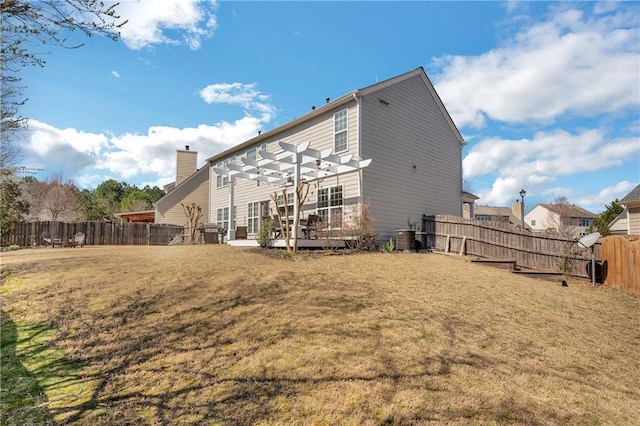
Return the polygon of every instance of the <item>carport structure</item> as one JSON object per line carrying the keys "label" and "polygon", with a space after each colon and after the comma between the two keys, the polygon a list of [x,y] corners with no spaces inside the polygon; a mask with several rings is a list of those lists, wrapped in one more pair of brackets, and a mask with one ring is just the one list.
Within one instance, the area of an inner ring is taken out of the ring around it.
{"label": "carport structure", "polygon": [[[234,206],[234,179],[244,179],[281,187],[291,186],[297,188],[304,183],[309,183],[329,177],[355,171],[360,171],[371,163],[371,159],[363,160],[354,158],[353,154],[338,155],[334,154],[332,149],[318,150],[309,147],[310,142],[292,144],[280,141],[279,145],[282,151],[277,153],[260,150],[256,153],[261,159],[255,159],[244,157],[239,158],[241,164],[227,164],[224,168],[216,167],[212,168],[215,173],[229,178],[229,206]],[[294,191],[295,195],[293,217],[298,219],[300,202],[298,191]],[[227,233],[228,240],[235,239],[235,232],[230,226]],[[296,241],[298,232],[297,226],[294,225],[292,238]],[[359,172],[360,183],[363,178]]]}

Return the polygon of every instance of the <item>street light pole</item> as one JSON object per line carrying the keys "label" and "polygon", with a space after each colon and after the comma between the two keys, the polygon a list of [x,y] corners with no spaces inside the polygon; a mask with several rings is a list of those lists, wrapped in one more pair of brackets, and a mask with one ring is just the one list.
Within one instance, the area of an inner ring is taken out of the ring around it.
{"label": "street light pole", "polygon": [[524,215],[524,210],[525,212],[524,205],[524,198],[526,194],[526,192],[523,188],[519,193],[521,197],[521,221],[523,232],[525,228]]}

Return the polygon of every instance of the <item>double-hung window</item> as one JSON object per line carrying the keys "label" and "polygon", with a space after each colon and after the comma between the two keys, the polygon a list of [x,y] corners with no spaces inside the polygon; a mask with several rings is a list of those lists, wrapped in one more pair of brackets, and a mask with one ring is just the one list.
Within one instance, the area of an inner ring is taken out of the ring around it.
{"label": "double-hung window", "polygon": [[[285,216],[285,205],[284,198],[282,194],[280,194],[277,198],[277,206],[279,210],[280,215],[283,219]],[[289,216],[292,216],[293,214],[294,207],[293,206],[294,200],[293,193],[288,193],[287,196],[287,208]]]}
{"label": "double-hung window", "polygon": [[226,230],[230,228],[228,226],[235,227],[236,209],[234,205],[230,217],[229,207],[218,208],[216,211],[216,221],[218,229],[222,229]]}
{"label": "double-hung window", "polygon": [[247,233],[257,233],[259,229],[259,220],[260,202],[252,202],[248,203],[247,216]]}
{"label": "double-hung window", "polygon": [[339,153],[348,150],[347,135],[347,128],[348,124],[347,115],[347,109],[342,109],[344,110],[339,111],[334,114],[334,152]]}
{"label": "double-hung window", "polygon": [[331,229],[339,228],[342,226],[343,206],[343,186],[333,186],[335,187],[321,188],[318,191],[318,195],[317,206],[318,214],[323,222]]}
{"label": "double-hung window", "polygon": [[251,159],[255,160],[257,156],[257,151],[256,147],[252,147],[247,150],[245,155],[247,159]]}
{"label": "double-hung window", "polygon": [[228,206],[223,208],[218,208],[217,211],[217,225],[218,229],[228,230],[229,226],[229,210]]}
{"label": "double-hung window", "polygon": [[[229,184],[229,177],[224,175],[217,175],[216,178],[216,185],[218,188],[226,186]],[[237,161],[236,160],[235,156],[233,156],[220,162],[216,163],[216,167],[219,168],[227,168],[228,164],[233,164]]]}

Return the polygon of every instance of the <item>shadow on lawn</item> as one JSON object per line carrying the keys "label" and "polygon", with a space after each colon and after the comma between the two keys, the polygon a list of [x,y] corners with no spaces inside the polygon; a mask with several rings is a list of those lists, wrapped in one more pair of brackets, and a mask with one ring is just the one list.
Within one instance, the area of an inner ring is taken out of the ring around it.
{"label": "shadow on lawn", "polygon": [[[65,415],[67,423],[128,424],[204,424],[215,423],[241,425],[286,418],[303,424],[305,419],[290,419],[277,402],[314,394],[315,386],[346,390],[350,383],[359,382],[371,387],[378,383],[392,383],[393,393],[414,389],[436,394],[449,391],[451,375],[459,368],[484,370],[499,367],[510,369],[517,366],[504,366],[488,351],[477,353],[457,351],[468,337],[489,333],[484,327],[447,315],[435,319],[449,344],[447,348],[423,358],[419,369],[409,372],[397,367],[395,359],[381,355],[380,371],[367,374],[328,374],[305,378],[293,369],[290,377],[271,369],[267,363],[262,371],[232,373],[234,366],[291,337],[304,338],[310,329],[301,330],[302,322],[276,324],[278,328],[252,327],[257,317],[269,321],[267,307],[282,305],[286,310],[292,293],[302,293],[294,275],[284,274],[270,281],[234,283],[234,291],[221,294],[203,293],[194,298],[192,292],[198,291],[198,284],[188,284],[168,294],[147,293],[142,289],[121,297],[103,310],[91,313],[81,320],[82,325],[66,332],[64,339],[74,342],[86,349],[81,362],[98,370],[91,379],[101,379],[89,399],[80,405],[51,408],[52,415]],[[379,424],[411,424],[428,422],[469,421],[540,424],[590,421],[550,408],[541,414],[525,401],[517,401],[512,398],[485,400],[479,400],[462,407],[405,409],[374,421]],[[318,292],[313,300],[306,300],[303,309],[316,308],[318,313],[330,310],[337,321],[348,315],[355,316],[369,307],[354,293],[345,293],[339,298]],[[344,339],[354,337],[336,323],[335,327],[317,328],[312,331]],[[66,322],[77,312],[71,304],[59,310],[57,321]],[[191,304],[170,315],[162,314],[179,305],[187,299]],[[325,407],[309,408],[309,416],[322,416]],[[370,333],[374,339],[381,329],[356,329],[356,333]],[[356,407],[367,416],[374,418],[373,409]],[[199,354],[210,351],[210,359],[202,360]],[[229,349],[239,342],[245,343],[236,351]]]}
{"label": "shadow on lawn", "polygon": [[1,328],[0,333],[1,338],[0,351],[0,399],[2,403],[2,409],[1,420],[2,424],[36,424],[41,425],[54,424],[52,417],[45,408],[46,396],[44,391],[38,382],[35,375],[26,369],[18,357],[16,349],[18,342],[17,326],[10,316],[1,310],[0,317]]}

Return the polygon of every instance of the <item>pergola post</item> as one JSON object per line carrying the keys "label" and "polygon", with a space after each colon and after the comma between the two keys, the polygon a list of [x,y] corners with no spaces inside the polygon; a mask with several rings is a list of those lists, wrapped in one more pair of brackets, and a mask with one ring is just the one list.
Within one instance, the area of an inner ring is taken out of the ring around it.
{"label": "pergola post", "polygon": [[235,228],[233,222],[234,198],[235,175],[230,175],[229,178],[229,224],[227,232],[227,241],[231,241],[231,240],[235,239]]}
{"label": "pergola post", "polygon": [[[300,184],[300,173],[301,169],[300,167],[301,159],[301,155],[298,153],[295,154],[294,169],[294,205],[293,218],[299,218],[299,193],[298,188]],[[292,236],[295,242],[297,240],[298,234],[297,223],[294,222],[293,230],[293,234]]]}

